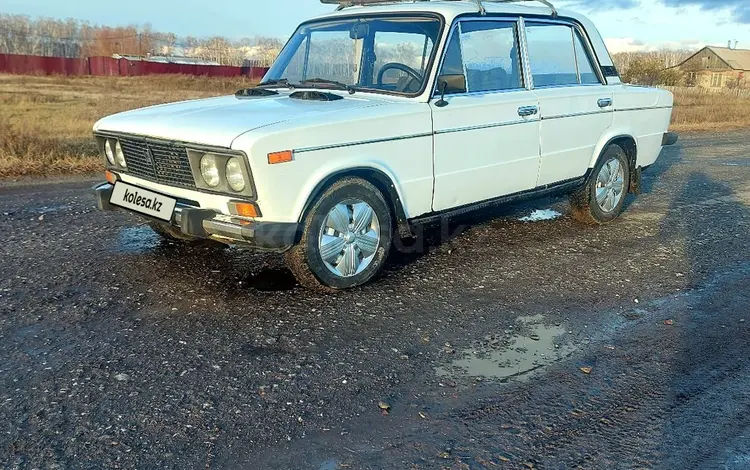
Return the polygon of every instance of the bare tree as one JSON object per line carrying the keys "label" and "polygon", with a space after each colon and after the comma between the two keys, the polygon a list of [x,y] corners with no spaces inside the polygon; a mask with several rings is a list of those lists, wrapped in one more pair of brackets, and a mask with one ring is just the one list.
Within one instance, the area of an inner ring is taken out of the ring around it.
{"label": "bare tree", "polygon": [[255,64],[270,65],[284,45],[280,39],[268,37],[255,37],[234,41],[218,36],[205,39],[198,39],[191,36],[180,38],[173,33],[154,32],[150,25],[113,27],[93,25],[72,19],[63,20],[48,18],[31,19],[27,16],[0,14],[0,53],[68,57],[109,56],[115,54],[144,56],[148,54],[161,55],[181,55],[195,57],[226,65],[242,66],[249,59]]}

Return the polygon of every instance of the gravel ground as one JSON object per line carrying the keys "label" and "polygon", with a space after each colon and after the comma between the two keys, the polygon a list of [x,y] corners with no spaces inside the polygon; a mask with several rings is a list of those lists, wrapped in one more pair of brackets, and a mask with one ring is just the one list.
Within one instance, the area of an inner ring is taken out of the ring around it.
{"label": "gravel ground", "polygon": [[[123,213],[100,213],[94,209],[88,181],[65,179],[48,184],[0,183],[0,423],[0,468],[107,468],[390,469],[579,468],[750,469],[750,132],[688,135],[644,175],[645,193],[632,201],[620,221],[599,228],[574,224],[563,199],[546,199],[497,211],[484,219],[457,222],[426,232],[420,253],[392,255],[384,277],[372,285],[334,295],[316,294],[297,287],[279,257],[211,246],[187,247],[162,243],[139,218]],[[522,223],[534,209],[556,209],[563,217]]]}

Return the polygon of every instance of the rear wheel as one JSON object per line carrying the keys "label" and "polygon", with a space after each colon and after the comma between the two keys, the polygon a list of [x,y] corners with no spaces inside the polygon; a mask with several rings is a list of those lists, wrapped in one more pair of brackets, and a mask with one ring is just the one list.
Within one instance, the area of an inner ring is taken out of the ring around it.
{"label": "rear wheel", "polygon": [[574,218],[582,222],[592,224],[602,224],[615,220],[622,212],[630,179],[630,172],[628,159],[624,150],[619,145],[612,145],[607,148],[602,157],[594,168],[591,176],[584,186],[571,195],[570,201]]}
{"label": "rear wheel", "polygon": [[287,264],[302,285],[309,288],[346,289],[361,285],[372,279],[380,272],[391,246],[392,236],[392,220],[389,208],[382,194],[374,185],[360,178],[346,178],[336,182],[318,197],[305,217],[302,237],[299,244],[286,253]]}

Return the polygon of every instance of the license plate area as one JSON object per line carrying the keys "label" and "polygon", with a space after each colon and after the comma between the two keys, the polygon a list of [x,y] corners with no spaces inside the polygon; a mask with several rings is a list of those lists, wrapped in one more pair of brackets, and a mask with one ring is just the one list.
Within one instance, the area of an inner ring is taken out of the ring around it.
{"label": "license plate area", "polygon": [[118,181],[115,184],[110,200],[110,204],[142,214],[156,218],[167,222],[171,221],[177,201],[176,199],[168,196],[125,183]]}

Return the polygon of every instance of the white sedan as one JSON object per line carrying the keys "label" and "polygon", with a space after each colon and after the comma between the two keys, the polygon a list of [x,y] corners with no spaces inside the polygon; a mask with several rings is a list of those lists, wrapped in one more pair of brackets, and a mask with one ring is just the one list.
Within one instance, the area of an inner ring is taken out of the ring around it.
{"label": "white sedan", "polygon": [[558,193],[569,193],[574,217],[586,223],[607,223],[619,217],[627,193],[638,193],[641,171],[655,162],[663,145],[675,143],[676,135],[667,132],[674,99],[668,91],[623,85],[598,30],[584,16],[545,5],[482,1],[379,2],[375,0],[321,1],[340,4],[334,13],[301,24],[259,86],[230,96],[163,105],[117,114],[95,123],[94,132],[107,165],[107,182],[94,189],[101,210],[127,210],[147,218],[156,232],[167,238],[188,241],[205,239],[283,253],[301,285],[334,289],[352,288],[370,280],[380,272],[395,237],[408,237],[421,225],[499,204]]}

